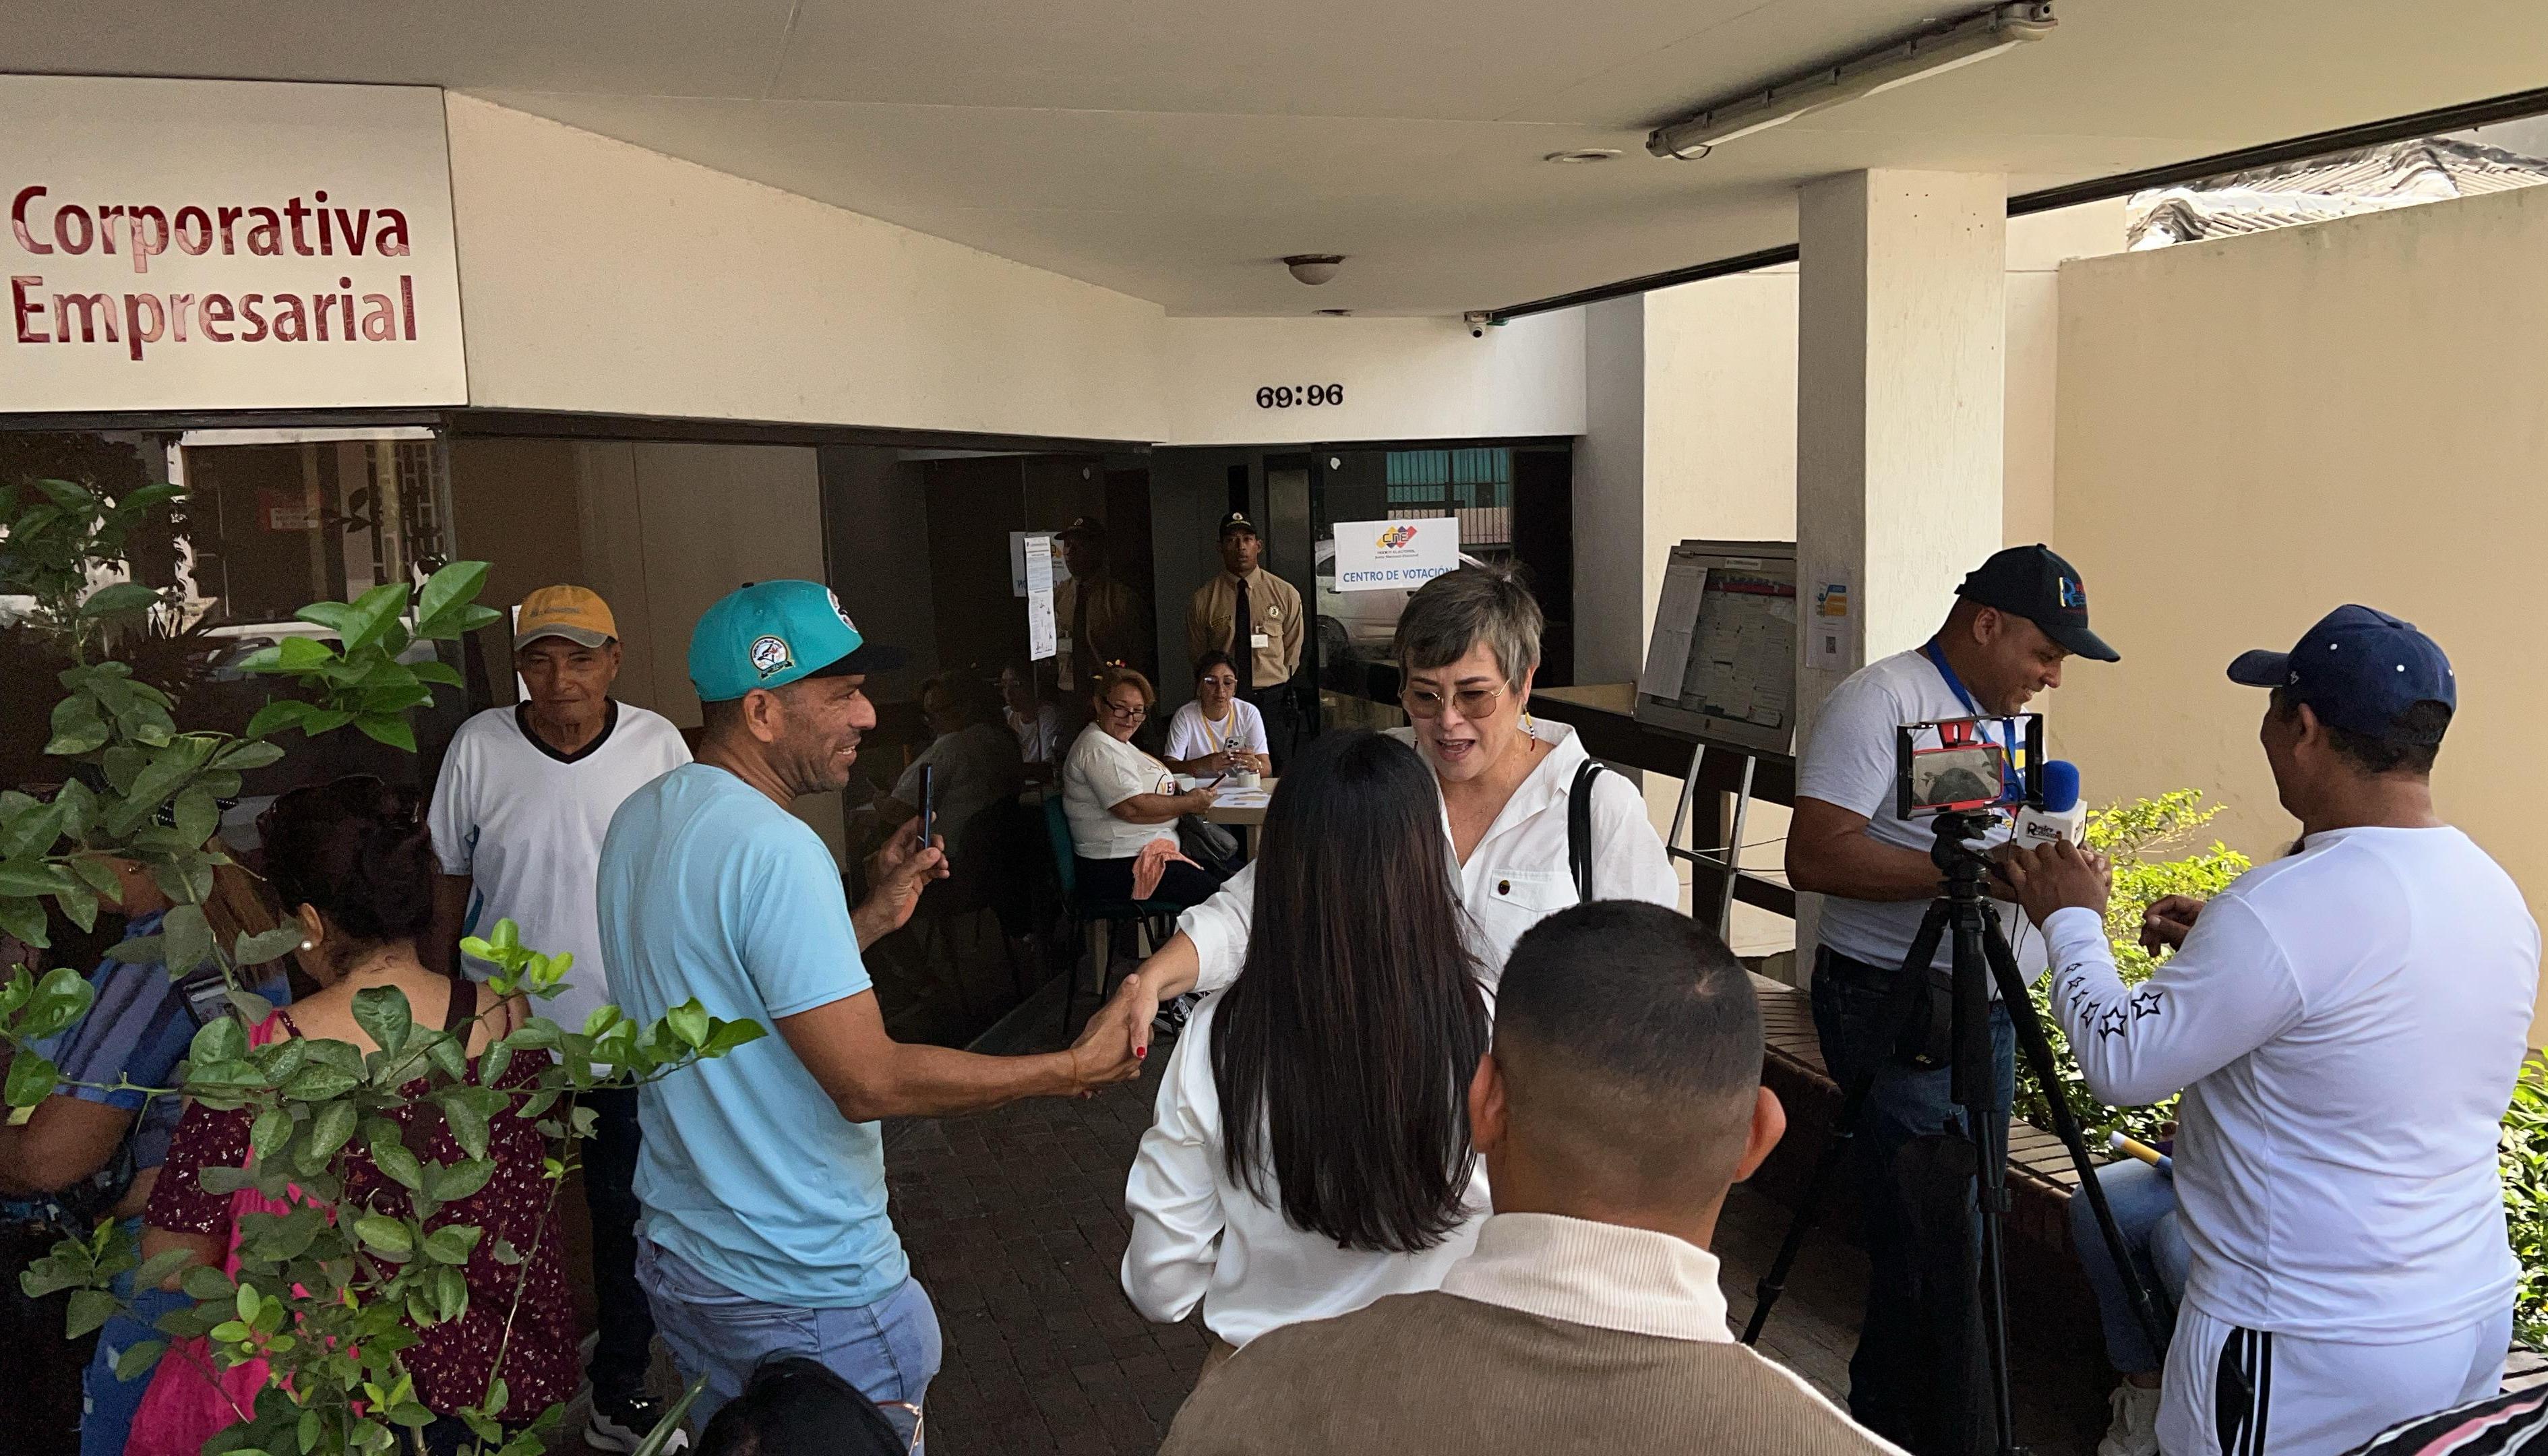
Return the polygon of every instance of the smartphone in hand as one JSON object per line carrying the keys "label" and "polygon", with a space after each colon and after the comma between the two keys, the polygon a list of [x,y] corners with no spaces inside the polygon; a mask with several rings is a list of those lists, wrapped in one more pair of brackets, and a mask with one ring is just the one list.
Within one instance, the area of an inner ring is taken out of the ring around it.
{"label": "smartphone in hand", "polygon": [[935,833],[934,765],[922,764],[921,769],[921,800],[916,824],[919,845],[924,849],[931,844]]}

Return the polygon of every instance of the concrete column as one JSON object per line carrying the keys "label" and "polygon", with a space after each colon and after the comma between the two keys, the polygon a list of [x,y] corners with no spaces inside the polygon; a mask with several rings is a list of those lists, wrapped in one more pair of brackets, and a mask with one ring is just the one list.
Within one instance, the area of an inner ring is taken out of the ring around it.
{"label": "concrete column", "polygon": [[1836,668],[1816,667],[1810,641],[1800,643],[1799,722],[1809,734],[1820,701],[1847,674],[1867,661],[1919,645],[1943,618],[1960,577],[2001,545],[2005,388],[2005,181],[1999,175],[1876,170],[1810,182],[1800,193],[1797,505],[1800,580],[1808,607],[1818,583],[1851,581],[1853,630]]}
{"label": "concrete column", "polygon": [[1645,475],[1647,405],[1646,297],[1639,295],[1593,304],[1585,310],[1586,431],[1575,454],[1574,531],[1576,544],[1575,612],[1578,681],[1591,683],[1632,681],[1641,671],[1652,598],[1643,589],[1647,480]]}
{"label": "concrete column", "polygon": [[[1812,733],[1823,698],[1864,663],[1921,644],[1943,619],[1960,577],[2003,544],[2005,180],[1997,175],[1877,170],[1834,176],[1804,186],[1799,201],[1796,513],[1801,603],[1809,612],[1818,586],[1845,581],[1851,585],[1851,621],[1836,665],[1818,666],[1809,616],[1799,642],[1798,698],[1799,748]],[[1795,980],[1809,982],[1820,897],[1800,895]]]}

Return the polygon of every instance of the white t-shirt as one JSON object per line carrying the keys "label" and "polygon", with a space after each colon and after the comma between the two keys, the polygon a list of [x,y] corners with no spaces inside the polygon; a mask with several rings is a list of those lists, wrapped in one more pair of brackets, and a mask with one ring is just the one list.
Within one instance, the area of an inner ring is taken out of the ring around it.
{"label": "white t-shirt", "polygon": [[1012,709],[1004,709],[1004,718],[1016,738],[1021,761],[1028,764],[1049,764],[1059,757],[1061,747],[1059,720],[1056,709],[1049,703],[1039,705],[1033,719],[1023,718]]}
{"label": "white t-shirt", "polygon": [[[1913,650],[1882,658],[1854,673],[1827,696],[1798,763],[1795,792],[1868,817],[1866,835],[1880,843],[1926,854],[1936,842],[1931,820],[1905,820],[1896,815],[1897,728],[1911,723],[1975,717],[1922,651]],[[1899,967],[1908,954],[1930,901],[1866,901],[1826,894],[1822,901],[1818,939],[1837,954],[1880,967]],[[2031,981],[2047,964],[2043,935],[2022,931],[2018,906],[1993,902],[2021,970]],[[1944,969],[1952,964],[1952,941],[1943,936],[1933,964]],[[2009,838],[2005,817],[1981,842],[1995,845]]]}
{"label": "white t-shirt", "polygon": [[1413,1253],[1339,1248],[1331,1238],[1291,1226],[1277,1200],[1270,1204],[1229,1179],[1223,1157],[1223,1123],[1210,1052],[1210,1025],[1223,998],[1214,995],[1197,1008],[1171,1053],[1160,1081],[1152,1127],[1143,1136],[1126,1185],[1125,1204],[1132,1228],[1120,1274],[1128,1297],[1146,1318],[1161,1322],[1182,1320],[1201,1303],[1206,1326],[1235,1346],[1285,1324],[1348,1314],[1387,1295],[1436,1290],[1452,1265],[1469,1253],[1490,1211],[1484,1158],[1476,1162],[1465,1200],[1466,1221],[1439,1245]]}
{"label": "white t-shirt", "polygon": [[[493,708],[470,717],[454,735],[435,785],[427,822],[442,873],[474,878],[466,933],[484,935],[501,918],[516,921],[523,946],[549,954],[568,952],[576,956],[565,990],[534,1008],[572,1031],[594,1009],[611,999],[601,950],[595,894],[600,848],[612,816],[634,790],[692,759],[677,727],[656,713],[614,700],[601,736],[572,757],[562,757],[531,733],[523,706]],[[494,967],[463,957],[468,973],[484,978]]]}
{"label": "white t-shirt", "polygon": [[2049,994],[2090,1090],[2113,1105],[2146,1105],[2184,1087],[2173,1174],[2191,1258],[2186,1302],[2238,1327],[2375,1345],[2443,1334],[2504,1311],[2515,1285],[2496,1157],[2500,1126],[2524,1054],[2538,978],[2540,936],[2512,879],[2459,830],[2363,827],[2314,835],[2299,855],[2249,871],[2205,908],[2183,947],[2138,987],[2120,983],[2099,914],[2079,908],[2056,912],[2048,928],[2059,968]]}
{"label": "white t-shirt", "polygon": [[1233,697],[1228,716],[1216,722],[1205,718],[1199,702],[1191,700],[1181,706],[1172,717],[1167,736],[1166,755],[1173,760],[1192,761],[1228,748],[1261,755],[1270,753],[1262,715],[1254,704]]}
{"label": "white t-shirt", "polygon": [[1176,821],[1154,824],[1132,824],[1110,813],[1113,806],[1141,793],[1175,793],[1174,773],[1127,741],[1117,740],[1094,723],[1084,728],[1072,748],[1062,772],[1063,805],[1077,855],[1090,861],[1134,858],[1151,840],[1177,838]]}
{"label": "white t-shirt", "polygon": [[1004,798],[1014,797],[1023,785],[1023,768],[1014,737],[1002,724],[977,723],[951,734],[942,734],[904,771],[890,796],[915,810],[920,807],[923,765],[934,769],[935,832],[945,837],[952,851],[956,847],[959,832],[984,810]]}
{"label": "white t-shirt", "polygon": [[[1580,902],[1569,866],[1568,805],[1575,773],[1590,758],[1571,726],[1541,720],[1531,730],[1552,749],[1515,790],[1458,871],[1457,895],[1469,916],[1474,952],[1489,989],[1496,987],[1514,942],[1540,919]],[[1638,789],[1621,774],[1606,772],[1595,779],[1592,797],[1591,861],[1593,895],[1599,899],[1634,899],[1679,909],[1682,889]],[[1235,979],[1244,962],[1253,914],[1253,863],[1231,877],[1210,900],[1187,911],[1178,924],[1198,950],[1200,990],[1218,990]],[[1412,745],[1413,730],[1401,728],[1391,734]],[[1446,841],[1452,837],[1446,808],[1441,824]]]}

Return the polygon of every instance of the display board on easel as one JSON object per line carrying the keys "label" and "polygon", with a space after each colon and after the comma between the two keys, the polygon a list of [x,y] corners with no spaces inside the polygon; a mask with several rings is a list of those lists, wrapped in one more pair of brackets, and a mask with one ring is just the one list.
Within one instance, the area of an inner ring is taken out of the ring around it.
{"label": "display board on easel", "polygon": [[[1668,855],[1707,868],[1717,879],[1713,921],[1720,935],[1729,935],[1737,881],[1748,877],[1740,862],[1758,759],[1788,755],[1793,741],[1799,610],[1795,547],[1792,542],[1685,540],[1671,551],[1633,712],[1642,723],[1686,732],[1697,739],[1666,844]],[[1699,846],[1695,791],[1705,755],[1734,754],[1742,763],[1722,845]]]}
{"label": "display board on easel", "polygon": [[1786,754],[1794,737],[1798,603],[1795,545],[1789,542],[1686,540],[1672,548],[1635,705],[1636,719],[1742,750]]}

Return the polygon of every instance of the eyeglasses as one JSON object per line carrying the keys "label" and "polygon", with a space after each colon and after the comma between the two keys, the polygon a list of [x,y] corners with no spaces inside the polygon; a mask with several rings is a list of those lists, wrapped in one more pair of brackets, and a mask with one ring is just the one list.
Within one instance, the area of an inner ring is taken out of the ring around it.
{"label": "eyeglasses", "polygon": [[[1450,701],[1463,719],[1476,720],[1493,712],[1507,689],[1502,684],[1490,687],[1462,687],[1451,693]],[[1408,687],[1401,691],[1402,706],[1413,717],[1425,719],[1439,718],[1444,712],[1445,698],[1441,693],[1427,688]]]}
{"label": "eyeglasses", "polygon": [[1107,713],[1116,716],[1138,720],[1146,718],[1149,710],[1147,706],[1142,704],[1122,704],[1109,702],[1105,704]]}

